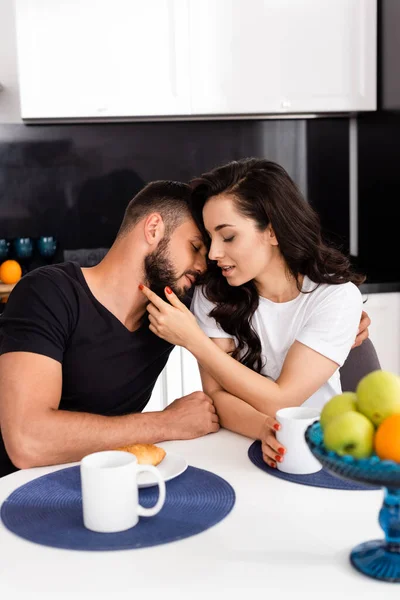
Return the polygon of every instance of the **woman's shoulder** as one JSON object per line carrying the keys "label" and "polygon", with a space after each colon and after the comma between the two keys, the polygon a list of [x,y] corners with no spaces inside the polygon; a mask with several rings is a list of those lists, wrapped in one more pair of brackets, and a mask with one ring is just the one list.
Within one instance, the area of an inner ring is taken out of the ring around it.
{"label": "woman's shoulder", "polygon": [[358,287],[353,282],[347,282],[340,284],[336,284],[324,283],[319,285],[305,276],[303,286],[303,291],[312,292],[310,296],[314,295],[322,301],[325,300],[333,302],[337,301],[342,303],[345,299],[350,302],[361,303],[362,301],[362,296]]}

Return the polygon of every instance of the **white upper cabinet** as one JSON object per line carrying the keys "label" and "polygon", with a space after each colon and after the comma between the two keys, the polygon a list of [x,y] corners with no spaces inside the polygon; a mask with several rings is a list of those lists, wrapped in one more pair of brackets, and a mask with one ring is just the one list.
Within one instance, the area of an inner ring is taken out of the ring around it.
{"label": "white upper cabinet", "polygon": [[376,110],[376,41],[377,31],[376,0],[250,0],[190,0],[190,47],[192,82],[192,111],[196,114],[226,114],[301,113]]}
{"label": "white upper cabinet", "polygon": [[22,117],[27,119],[113,117],[180,115],[190,113],[190,90],[188,84],[188,29],[187,2],[179,0],[16,0],[17,39]]}
{"label": "white upper cabinet", "polygon": [[206,117],[363,111],[376,109],[376,41],[377,33],[376,0],[54,0],[16,0],[17,38],[22,114],[23,119],[104,118]]}

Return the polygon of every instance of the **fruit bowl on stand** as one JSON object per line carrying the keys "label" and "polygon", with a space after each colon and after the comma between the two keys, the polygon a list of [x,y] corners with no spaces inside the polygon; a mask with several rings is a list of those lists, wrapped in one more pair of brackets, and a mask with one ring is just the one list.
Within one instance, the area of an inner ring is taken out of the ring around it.
{"label": "fruit bowl on stand", "polygon": [[341,478],[373,486],[381,486],[384,490],[384,499],[379,514],[379,523],[385,534],[385,539],[365,542],[352,549],[350,556],[350,561],[355,568],[364,574],[377,579],[392,582],[400,582],[400,464],[387,460],[380,460],[376,455],[363,459],[356,459],[348,455],[341,456],[334,452],[326,449],[323,442],[323,433],[319,421],[309,426],[305,433],[306,441],[311,451],[326,470]]}

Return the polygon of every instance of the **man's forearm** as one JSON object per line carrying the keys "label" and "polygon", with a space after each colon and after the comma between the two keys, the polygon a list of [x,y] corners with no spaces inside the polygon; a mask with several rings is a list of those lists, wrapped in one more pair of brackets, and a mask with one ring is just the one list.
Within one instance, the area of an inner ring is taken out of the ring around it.
{"label": "man's forearm", "polygon": [[[87,454],[97,451],[114,449],[126,445],[134,443],[156,443],[169,439],[166,413],[160,412],[153,412],[111,417],[91,414],[48,409],[49,411],[29,423],[21,433],[19,445],[14,439],[14,448],[10,449],[6,447],[12,461],[20,468],[25,468],[79,461]],[[5,434],[5,443],[8,438]]]}
{"label": "man's forearm", "polygon": [[246,402],[235,396],[223,390],[218,390],[210,394],[214,402],[220,421],[221,426],[231,431],[235,432],[253,439],[260,439],[267,415],[260,412]]}

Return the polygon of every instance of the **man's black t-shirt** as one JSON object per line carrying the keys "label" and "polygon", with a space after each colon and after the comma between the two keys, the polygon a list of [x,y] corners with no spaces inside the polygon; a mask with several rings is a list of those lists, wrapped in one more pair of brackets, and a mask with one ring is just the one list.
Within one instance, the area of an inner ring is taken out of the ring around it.
{"label": "man's black t-shirt", "polygon": [[[45,355],[62,363],[62,392],[59,409],[112,416],[141,412],[149,401],[156,380],[166,363],[173,346],[155,335],[149,330],[147,317],[138,330],[131,332],[93,296],[77,263],[67,262],[61,264],[43,267],[26,274],[12,291],[3,313],[0,317],[0,354],[18,351],[30,352]],[[7,454],[0,433],[0,477],[16,470]]]}

